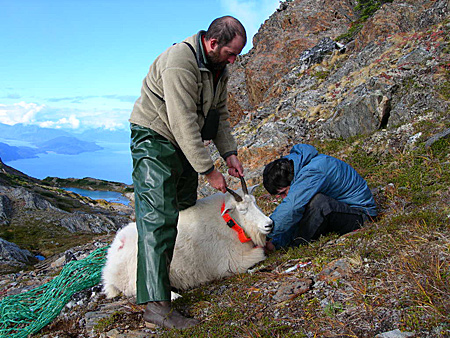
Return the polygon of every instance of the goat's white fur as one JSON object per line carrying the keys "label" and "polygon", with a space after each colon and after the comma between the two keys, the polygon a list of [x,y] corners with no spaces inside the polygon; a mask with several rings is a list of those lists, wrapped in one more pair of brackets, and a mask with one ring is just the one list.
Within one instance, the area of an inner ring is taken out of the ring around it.
{"label": "goat's white fur", "polygon": [[[208,197],[198,200],[194,206],[180,212],[178,224],[178,232],[173,257],[170,268],[170,277],[171,285],[180,290],[184,290],[234,274],[246,272],[249,268],[265,258],[264,252],[265,238],[272,228],[272,222],[258,207],[251,193],[254,187],[251,187],[248,194],[243,195],[243,202],[238,202],[229,194],[217,193]],[[136,295],[137,232],[135,223],[131,223],[119,231],[108,250],[106,263],[102,272],[103,290],[108,298],[114,297],[121,293],[129,297]],[[227,226],[221,215],[221,206],[225,201],[225,208],[253,241],[241,244],[235,231]]]}

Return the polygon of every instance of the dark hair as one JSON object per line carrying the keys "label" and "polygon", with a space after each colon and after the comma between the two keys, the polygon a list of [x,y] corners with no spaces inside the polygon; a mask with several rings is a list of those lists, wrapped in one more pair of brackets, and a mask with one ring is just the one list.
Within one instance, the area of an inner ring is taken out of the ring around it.
{"label": "dark hair", "polygon": [[209,40],[213,38],[217,39],[220,47],[226,45],[233,40],[236,35],[241,36],[244,41],[244,46],[247,40],[246,33],[245,29],[239,20],[231,16],[224,16],[214,20],[210,25],[205,35],[205,39]]}
{"label": "dark hair", "polygon": [[263,172],[263,184],[265,188],[270,194],[274,195],[278,194],[279,190],[286,187],[290,186],[293,178],[294,178],[294,168],[293,161],[285,158],[280,158],[268,164],[265,168]]}

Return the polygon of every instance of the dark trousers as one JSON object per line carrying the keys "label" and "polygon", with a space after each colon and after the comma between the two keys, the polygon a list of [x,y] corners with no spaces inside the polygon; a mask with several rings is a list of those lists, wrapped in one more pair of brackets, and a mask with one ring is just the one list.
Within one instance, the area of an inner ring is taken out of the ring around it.
{"label": "dark trousers", "polygon": [[310,242],[317,239],[322,235],[330,233],[335,233],[342,235],[360,228],[369,217],[360,209],[351,207],[345,203],[336,200],[328,196],[319,193],[314,196],[306,206],[305,211],[301,220],[298,224],[297,232],[290,246],[296,246]]}
{"label": "dark trousers", "polygon": [[170,301],[170,290],[169,269],[173,254],[177,232],[178,212],[195,204],[197,197],[198,175],[189,163],[183,153],[165,138],[150,129],[133,124],[131,124],[131,150],[133,162],[133,170],[132,175],[134,187],[136,223],[138,234],[137,278],[137,293],[136,302],[140,304],[152,301]]}

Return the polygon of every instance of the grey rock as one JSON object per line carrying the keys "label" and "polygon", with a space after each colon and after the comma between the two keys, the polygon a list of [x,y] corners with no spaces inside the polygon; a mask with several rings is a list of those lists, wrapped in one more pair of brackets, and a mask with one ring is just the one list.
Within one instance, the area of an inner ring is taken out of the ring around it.
{"label": "grey rock", "polygon": [[124,305],[128,302],[124,300],[116,303],[105,304],[100,306],[97,310],[93,311],[87,312],[84,317],[86,330],[91,337],[95,337],[94,329],[97,324],[102,320],[112,316],[116,312],[122,310]]}
{"label": "grey rock", "polygon": [[301,279],[293,278],[283,283],[278,289],[276,293],[273,297],[275,301],[280,302],[289,300],[299,296],[309,291],[313,283],[313,279],[303,278]]}
{"label": "grey rock", "polygon": [[21,188],[16,188],[12,190],[11,194],[13,198],[19,201],[23,205],[22,207],[26,209],[51,210],[60,210],[55,207],[49,202],[45,199],[39,195],[32,192],[24,188],[20,187]]}
{"label": "grey rock", "polygon": [[10,219],[12,215],[13,210],[11,201],[6,195],[2,194],[0,194],[0,225],[7,225],[10,223]]}
{"label": "grey rock", "polygon": [[333,261],[326,265],[323,269],[318,275],[319,280],[328,282],[335,281],[342,278],[345,278],[352,275],[352,271],[350,263],[345,259],[340,259]]}
{"label": "grey rock", "polygon": [[391,104],[392,108],[390,112],[388,127],[393,127],[408,123],[417,116],[426,115],[429,111],[433,111],[437,113],[443,113],[447,111],[449,106],[449,103],[442,100],[438,99],[432,88],[427,85],[423,86],[418,78],[413,80],[416,86],[422,87],[412,91],[400,90],[399,95],[393,98]]}
{"label": "grey rock", "polygon": [[386,332],[379,334],[376,335],[375,338],[400,338],[413,337],[416,335],[412,332],[403,332],[398,329],[394,330]]}
{"label": "grey rock", "polygon": [[431,58],[432,54],[424,49],[422,48],[417,48],[411,52],[406,55],[405,55],[398,60],[397,65],[406,69],[410,69],[411,68],[413,64],[422,63]]}
{"label": "grey rock", "polygon": [[60,221],[60,225],[65,228],[74,233],[76,232],[80,232],[101,233],[115,231],[122,227],[123,225],[127,224],[129,220],[125,218],[118,218],[117,221],[112,218],[101,215],[94,215],[80,212],[76,212],[66,216]]}
{"label": "grey rock", "polygon": [[429,148],[430,147],[436,142],[442,139],[450,137],[450,127],[442,132],[435,135],[428,139],[425,143],[425,147]]}
{"label": "grey rock", "polygon": [[379,129],[390,110],[390,100],[380,92],[372,92],[361,96],[357,96],[345,101],[344,103],[339,106],[331,119],[325,123],[323,128],[327,131],[335,138],[346,138],[360,134],[369,134]]}
{"label": "grey rock", "polygon": [[17,245],[0,238],[0,266],[7,265],[17,267],[22,267],[32,264],[37,261],[32,254],[28,250],[22,249]]}
{"label": "grey rock", "polygon": [[302,70],[307,68],[313,64],[322,62],[322,61],[327,54],[332,54],[334,50],[338,50],[343,53],[345,50],[345,46],[334,41],[327,37],[322,39],[317,45],[310,49],[306,50],[300,54],[299,59],[300,64]]}
{"label": "grey rock", "polygon": [[422,12],[418,19],[418,27],[423,28],[428,27],[441,21],[448,17],[448,12],[450,9],[450,5],[448,0],[439,0],[434,2],[432,7],[426,11]]}

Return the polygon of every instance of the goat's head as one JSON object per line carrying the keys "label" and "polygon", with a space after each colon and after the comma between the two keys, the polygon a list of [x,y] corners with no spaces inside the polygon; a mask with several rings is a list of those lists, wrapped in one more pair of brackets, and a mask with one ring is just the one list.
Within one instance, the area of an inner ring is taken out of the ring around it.
{"label": "goat's head", "polygon": [[256,246],[264,246],[266,242],[266,236],[271,230],[273,225],[273,221],[263,213],[256,203],[256,199],[252,194],[253,191],[258,185],[253,186],[248,189],[243,178],[241,177],[242,190],[243,194],[242,197],[239,193],[227,188],[227,191],[233,196],[228,196],[225,200],[225,210],[229,211],[233,217],[252,240]]}

